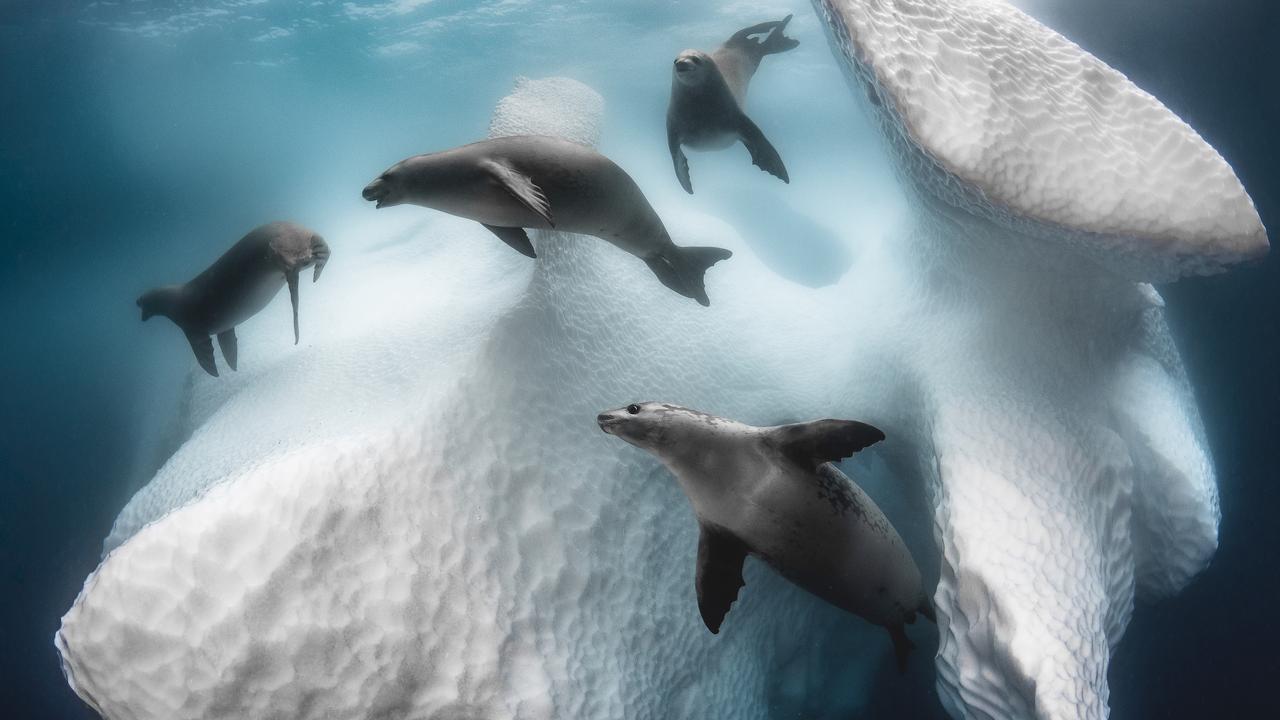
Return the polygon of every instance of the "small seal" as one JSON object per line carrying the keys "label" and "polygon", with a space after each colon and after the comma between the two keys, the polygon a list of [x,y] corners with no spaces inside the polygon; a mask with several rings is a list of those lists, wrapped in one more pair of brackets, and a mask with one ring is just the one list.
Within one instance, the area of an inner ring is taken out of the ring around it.
{"label": "small seal", "polygon": [[716,634],[743,584],[742,567],[747,554],[757,556],[794,584],[840,608],[889,629],[900,671],[912,647],[903,627],[920,613],[933,620],[935,615],[922,589],[920,572],[900,537],[871,498],[832,464],[885,438],[879,429],[857,421],[827,420],[772,427],[755,427],[670,404],[649,402],[602,413],[596,418],[602,430],[656,455],[675,476],[692,505],[701,529],[695,583],[700,612],[708,629]]}
{"label": "small seal", "polygon": [[232,370],[237,370],[237,345],[235,327],[263,309],[284,285],[288,285],[292,304],[295,345],[299,338],[298,313],[298,278],[301,270],[314,265],[313,282],[318,279],[330,256],[330,250],[321,236],[302,226],[287,222],[273,222],[252,230],[202,273],[187,283],[156,288],[143,294],[137,301],[143,322],[157,314],[169,318],[184,331],[202,368],[212,376],[218,377],[211,337],[216,335],[225,360]]}
{"label": "small seal", "polygon": [[733,254],[729,250],[713,247],[681,247],[674,244],[660,219],[632,178],[612,161],[587,146],[559,138],[531,135],[495,138],[441,152],[410,157],[391,167],[363,189],[362,196],[380,208],[407,203],[431,208],[480,222],[501,240],[528,257],[537,257],[525,228],[552,229],[598,237],[643,260],[666,287],[705,306],[710,305],[703,278],[708,268]]}
{"label": "small seal", "polygon": [[[712,54],[692,49],[681,52],[674,62],[671,97],[667,117],[668,142],[676,174],[683,188],[689,193],[693,193],[688,164],[682,145],[697,150],[717,150],[727,148],[739,139],[747,147],[755,166],[789,183],[789,177],[781,157],[759,128],[745,113],[746,96],[749,83],[764,56],[788,51],[799,45],[798,41],[784,36],[784,31],[792,16],[788,15],[784,20],[758,24],[739,31]],[[754,37],[768,33],[762,40]]]}

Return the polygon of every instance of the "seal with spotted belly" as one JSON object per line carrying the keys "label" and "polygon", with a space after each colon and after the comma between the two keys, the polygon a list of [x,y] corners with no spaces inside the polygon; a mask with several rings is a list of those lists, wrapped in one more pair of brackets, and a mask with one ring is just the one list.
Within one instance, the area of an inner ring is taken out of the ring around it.
{"label": "seal with spotted belly", "polygon": [[856,421],[828,420],[772,427],[755,427],[670,404],[649,402],[602,413],[597,417],[601,429],[657,456],[677,478],[692,505],[700,526],[695,587],[701,616],[709,630],[716,634],[743,584],[742,569],[746,555],[756,555],[794,584],[836,606],[888,629],[901,671],[912,646],[903,628],[921,613],[933,621],[934,613],[922,588],[921,573],[897,532],[868,495],[831,464],[885,438],[879,429]]}
{"label": "seal with spotted belly", "polygon": [[293,312],[293,326],[296,344],[299,338],[298,307],[299,272],[314,265],[313,282],[318,279],[330,256],[330,249],[321,236],[297,223],[273,222],[254,229],[235,244],[206,270],[185,284],[165,286],[148,291],[136,300],[144,322],[157,314],[169,318],[184,331],[201,366],[208,374],[218,377],[211,336],[216,335],[225,360],[233,371],[237,368],[237,342],[234,328],[263,309],[286,283],[289,288]]}
{"label": "seal with spotted belly", "polygon": [[685,192],[693,193],[688,164],[682,145],[697,150],[717,150],[726,148],[740,140],[748,149],[753,163],[765,171],[789,183],[789,175],[779,154],[760,129],[745,113],[748,86],[764,56],[785,52],[798,46],[799,42],[783,34],[792,16],[788,15],[784,20],[763,23],[740,30],[712,54],[692,49],[681,52],[674,62],[671,97],[667,117],[668,142],[676,174]]}
{"label": "seal with spotted belly", "polygon": [[705,306],[709,304],[703,279],[706,269],[733,254],[729,250],[713,247],[682,247],[674,245],[662,222],[632,178],[615,163],[589,147],[562,139],[543,136],[515,136],[488,140],[437,153],[413,156],[391,167],[363,189],[363,197],[381,208],[407,203],[438,210],[480,222],[496,236],[526,256],[537,257],[525,228],[552,229],[598,237],[643,260],[666,287]]}

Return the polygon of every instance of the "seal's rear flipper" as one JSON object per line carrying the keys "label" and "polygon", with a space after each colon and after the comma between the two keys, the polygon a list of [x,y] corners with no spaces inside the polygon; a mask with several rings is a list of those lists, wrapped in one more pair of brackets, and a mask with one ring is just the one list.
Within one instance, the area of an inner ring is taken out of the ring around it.
{"label": "seal's rear flipper", "polygon": [[742,567],[748,552],[747,546],[731,533],[724,529],[700,523],[700,533],[695,584],[700,613],[708,629],[714,634],[718,633],[724,618],[745,582],[742,577]]}
{"label": "seal's rear flipper", "polygon": [[658,255],[642,258],[646,264],[664,286],[685,297],[693,297],[685,286],[673,267],[665,257]]}
{"label": "seal's rear flipper", "polygon": [[653,256],[645,258],[645,262],[665,286],[686,297],[692,298],[704,306],[709,306],[710,302],[705,289],[705,271],[716,263],[732,256],[732,252],[726,249],[714,247],[675,247],[665,256]]}
{"label": "seal's rear flipper", "polygon": [[[794,16],[788,15],[783,20],[760,23],[741,30],[734,34],[726,44],[749,47],[754,47],[761,56],[789,51],[800,45],[797,40],[784,36],[784,30]],[[752,36],[759,35],[765,33],[770,33],[763,41],[752,40]]]}
{"label": "seal's rear flipper", "polygon": [[811,422],[781,426],[770,429],[768,436],[778,447],[783,454],[802,466],[815,466],[844,459],[863,449],[884,439],[885,435],[881,430],[865,423],[853,421],[826,419]]}
{"label": "seal's rear flipper", "polygon": [[481,163],[482,168],[515,199],[527,208],[542,217],[551,227],[556,227],[549,203],[544,193],[529,177],[497,161],[487,160]]}
{"label": "seal's rear flipper", "polygon": [[908,658],[914,646],[907,636],[903,624],[888,628],[888,630],[894,647],[894,651],[898,670],[900,674],[905,674],[907,667]]}
{"label": "seal's rear flipper", "polygon": [[527,257],[534,258],[538,257],[525,229],[516,227],[499,227],[481,223],[483,226],[511,247]]}
{"label": "seal's rear flipper", "polygon": [[215,361],[213,346],[210,336],[198,333],[187,332],[186,336],[201,367],[211,376],[218,377],[219,375]]}
{"label": "seal's rear flipper", "polygon": [[228,365],[233,371],[237,371],[237,358],[238,354],[237,339],[234,328],[231,328],[217,335],[218,344]]}
{"label": "seal's rear flipper", "polygon": [[286,278],[289,290],[292,307],[293,319],[293,325],[295,336],[295,346],[299,341],[298,298],[298,284],[299,280],[297,271],[286,272]]}
{"label": "seal's rear flipper", "polygon": [[789,15],[774,26],[772,31],[761,44],[761,53],[765,55],[781,53],[794,49],[799,45],[798,40],[785,36],[784,31],[793,16]]}
{"label": "seal's rear flipper", "polygon": [[737,129],[739,137],[750,153],[753,164],[789,184],[789,175],[779,154],[755,123],[743,113],[739,116]]}

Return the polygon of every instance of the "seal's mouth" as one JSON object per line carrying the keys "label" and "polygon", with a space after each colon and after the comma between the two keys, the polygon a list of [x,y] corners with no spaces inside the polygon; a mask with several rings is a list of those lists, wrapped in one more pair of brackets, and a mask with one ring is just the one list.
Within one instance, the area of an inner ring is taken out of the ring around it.
{"label": "seal's mouth", "polygon": [[390,191],[385,182],[380,178],[375,180],[365,187],[362,192],[363,200],[376,202],[376,208],[380,209],[384,206],[389,195]]}
{"label": "seal's mouth", "polygon": [[696,65],[690,58],[680,58],[675,61],[675,69],[678,74],[684,74],[693,70]]}
{"label": "seal's mouth", "polygon": [[600,413],[597,418],[597,422],[603,432],[607,434],[614,434],[611,429],[620,423],[622,419],[609,413]]}

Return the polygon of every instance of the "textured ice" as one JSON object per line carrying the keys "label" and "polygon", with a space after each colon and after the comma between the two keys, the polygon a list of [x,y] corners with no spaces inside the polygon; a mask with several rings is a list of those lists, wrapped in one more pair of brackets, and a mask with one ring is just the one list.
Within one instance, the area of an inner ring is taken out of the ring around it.
{"label": "textured ice", "polygon": [[[1155,598],[1178,591],[1208,561],[1217,543],[1216,483],[1192,394],[1153,288],[1133,281],[1208,271],[1261,254],[1267,245],[1250,202],[1222,160],[1160,104],[1066,41],[997,1],[815,0],[860,95],[870,95],[915,210],[898,233],[861,239],[850,273],[829,288],[802,288],[771,273],[729,226],[708,216],[657,207],[677,243],[725,246],[736,255],[707,278],[716,305],[701,309],[646,281],[634,259],[595,239],[536,232],[537,262],[512,252],[475,224],[414,208],[363,214],[350,227],[324,229],[341,256],[307,306],[320,323],[296,349],[267,322],[246,324],[242,372],[217,380],[196,376],[184,414],[192,435],[119,518],[103,563],[87,581],[56,639],[70,686],[109,718],[731,718],[857,716],[870,673],[891,663],[884,636],[748,564],[746,592],[718,637],[700,627],[691,583],[696,527],[675,483],[649,456],[611,442],[593,426],[597,409],[655,397],[764,425],[823,416],[863,418],[890,437],[859,462],[891,469],[899,485],[921,480],[929,493],[940,565],[938,695],[957,718],[1098,718],[1107,715],[1107,664],[1140,594]],[[528,81],[498,107],[492,130],[598,138],[602,100],[576,82]]]}
{"label": "textured ice", "polygon": [[905,266],[914,280],[911,344],[901,356],[919,378],[920,442],[935,505],[935,537],[944,558],[936,595],[941,643],[937,660],[939,696],[954,716],[968,718],[1101,718],[1107,716],[1107,664],[1132,612],[1135,593],[1154,598],[1177,592],[1206,565],[1216,547],[1219,513],[1214,476],[1195,402],[1163,318],[1163,303],[1153,288],[1131,282],[1210,272],[1265,255],[1269,244],[1253,204],[1224,160],[1168,109],[1084,51],[1000,0],[814,0],[857,93],[867,95],[915,204],[914,226],[903,233]]}
{"label": "textured ice", "polygon": [[[435,342],[405,348],[443,369],[450,354],[464,351],[467,333],[482,337],[489,314],[523,290],[534,268],[474,237],[475,224],[412,213],[387,220],[385,213],[343,234],[368,239],[366,251],[352,259],[342,286],[326,296],[332,306],[317,308],[318,315],[336,320],[319,342],[305,344],[300,356],[283,352],[287,343],[272,342],[261,359],[250,356],[232,383],[194,381],[193,395],[180,422],[185,433],[209,436],[226,447],[215,454],[180,452],[124,508],[103,546],[107,553],[133,535],[139,528],[199,496],[209,485],[297,444],[310,444],[350,434],[352,419],[336,421],[325,414],[329,408],[342,407],[344,416],[365,423],[395,423],[404,410],[400,400],[436,380],[429,372],[417,372],[388,350],[391,340],[407,333],[416,338],[441,338]],[[514,93],[500,101],[491,120],[490,135],[553,134],[590,145],[598,142],[604,99],[580,83],[559,77],[533,81],[520,77]],[[479,298],[468,300],[469,286],[486,288]],[[243,422],[252,412],[255,422]]]}
{"label": "textured ice", "polygon": [[[718,306],[703,309],[636,277],[645,270],[631,257],[595,239],[539,232],[537,262],[513,253],[474,223],[411,208],[375,214],[363,226],[325,231],[345,259],[327,268],[325,293],[313,293],[309,312],[324,318],[296,350],[261,322],[242,327],[243,345],[263,353],[218,382],[196,376],[187,414],[195,432],[121,516],[109,553],[66,616],[56,641],[70,685],[108,718],[604,718],[765,718],[770,708],[795,715],[815,701],[823,712],[854,712],[866,697],[856,680],[892,662],[884,633],[825,605],[748,562],[751,587],[718,637],[702,628],[692,590],[697,526],[675,482],[646,454],[614,444],[594,426],[597,410],[627,398],[664,397],[764,424],[841,412],[878,422],[828,381],[846,374],[859,341],[845,332],[846,303],[887,314],[889,304],[868,288],[810,290],[781,279],[762,266],[729,227],[706,215],[663,214],[672,236],[735,249],[735,277],[709,276]],[[596,137],[601,98],[577,83],[528,81],[500,104],[493,128]],[[411,220],[398,231],[384,216]]]}
{"label": "textured ice", "polygon": [[1258,214],[1227,162],[1178,117],[1115,70],[1002,0],[814,0],[830,17],[836,33],[844,40],[840,49],[910,149],[917,172],[929,174],[933,198],[1031,236],[1080,246],[1104,267],[1140,280],[1158,281],[1219,271],[1228,265],[1265,254],[1269,246]]}

